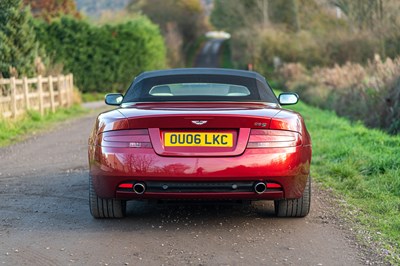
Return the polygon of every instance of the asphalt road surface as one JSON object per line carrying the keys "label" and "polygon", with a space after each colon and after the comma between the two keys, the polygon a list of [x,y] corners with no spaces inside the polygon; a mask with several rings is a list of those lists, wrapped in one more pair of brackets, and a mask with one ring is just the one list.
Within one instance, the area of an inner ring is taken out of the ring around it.
{"label": "asphalt road surface", "polygon": [[314,190],[311,214],[307,218],[295,219],[284,219],[273,217],[273,205],[269,202],[259,202],[249,205],[222,203],[178,203],[160,204],[144,202],[128,202],[128,218],[117,220],[95,220],[89,214],[88,201],[87,139],[95,118],[95,113],[78,119],[62,123],[48,132],[36,134],[21,143],[0,149],[0,264],[9,265],[205,265],[364,265],[370,256],[359,249],[351,234],[334,215],[334,207],[325,198],[324,193]]}

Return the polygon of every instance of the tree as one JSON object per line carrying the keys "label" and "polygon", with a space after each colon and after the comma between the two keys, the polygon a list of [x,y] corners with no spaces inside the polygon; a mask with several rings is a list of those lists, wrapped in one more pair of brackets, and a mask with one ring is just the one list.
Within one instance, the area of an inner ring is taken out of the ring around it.
{"label": "tree", "polygon": [[39,46],[33,28],[31,15],[28,9],[23,7],[20,0],[0,0],[0,7],[0,71],[3,77],[8,78],[11,74],[10,72],[11,68],[15,68],[20,75],[32,75],[34,72],[34,61],[39,52]]}
{"label": "tree", "polygon": [[267,24],[268,19],[266,10],[267,12],[268,5],[267,0],[250,0],[246,1],[238,0],[215,0],[214,4],[214,8],[211,14],[210,20],[213,25],[219,29],[226,30],[232,33],[237,30],[243,28],[251,29],[252,28],[257,27],[261,24]]}
{"label": "tree", "polygon": [[130,11],[140,11],[149,17],[154,22],[160,26],[163,33],[168,29],[168,24],[172,23],[176,24],[185,42],[189,42],[192,41],[200,35],[204,33],[205,27],[205,16],[203,8],[199,0],[132,0],[128,8]]}
{"label": "tree", "polygon": [[399,49],[399,35],[400,21],[399,16],[400,4],[398,0],[330,0],[331,3],[342,11],[346,16],[349,24],[354,31],[362,32],[363,31],[370,31],[374,33],[379,41],[380,51],[381,56],[385,58],[388,54],[392,56],[397,54]]}
{"label": "tree", "polygon": [[341,10],[349,19],[351,23],[355,26],[360,29],[370,28],[371,30],[375,26],[377,22],[381,21],[383,17],[383,0],[331,0],[330,2]]}
{"label": "tree", "polygon": [[80,18],[81,16],[76,7],[75,0],[23,0],[24,4],[31,7],[31,11],[34,17],[40,17],[45,19],[48,23],[51,19],[59,17],[62,15],[70,15],[76,18]]}
{"label": "tree", "polygon": [[300,29],[300,25],[298,15],[298,6],[296,0],[269,0],[268,5],[269,17],[272,23],[280,24],[284,24],[289,29],[293,31],[297,31]]}
{"label": "tree", "polygon": [[257,27],[258,28],[266,28],[270,22],[277,24],[283,24],[290,30],[298,31],[300,27],[298,16],[298,6],[296,0],[248,0],[244,1],[240,0],[215,0],[214,4],[214,8],[211,15],[211,23],[218,28],[233,32],[241,28],[245,28],[249,29]]}
{"label": "tree", "polygon": [[181,64],[182,60],[179,55],[182,54],[183,50],[196,40],[201,35],[205,32],[207,28],[204,11],[202,6],[200,0],[132,0],[128,6],[128,10],[132,12],[140,12],[146,15],[154,22],[159,25],[167,45],[169,54],[170,64],[174,66]]}

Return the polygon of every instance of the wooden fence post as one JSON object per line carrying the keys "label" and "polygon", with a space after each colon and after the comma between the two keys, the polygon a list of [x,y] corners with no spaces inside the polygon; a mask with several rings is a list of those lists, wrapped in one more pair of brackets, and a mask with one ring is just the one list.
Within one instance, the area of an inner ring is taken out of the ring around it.
{"label": "wooden fence post", "polygon": [[65,91],[66,93],[67,107],[71,106],[70,105],[70,77],[71,76],[67,75],[65,77],[65,87],[66,91]]}
{"label": "wooden fence post", "polygon": [[15,77],[11,77],[10,82],[11,100],[11,111],[12,115],[11,115],[14,119],[17,115],[17,105],[16,88],[16,82]]}
{"label": "wooden fence post", "polygon": [[38,96],[39,98],[39,109],[40,113],[42,116],[44,115],[44,111],[43,96],[42,79],[42,77],[40,74],[37,79]]}
{"label": "wooden fence post", "polygon": [[29,110],[30,109],[29,92],[29,88],[28,81],[27,77],[24,77],[23,80],[23,87],[25,103],[25,110]]}
{"label": "wooden fence post", "polygon": [[58,91],[59,99],[58,97],[59,102],[59,106],[61,107],[63,106],[62,93],[62,76],[60,75],[58,75]]}
{"label": "wooden fence post", "polygon": [[70,74],[68,76],[68,107],[72,106],[73,98],[73,76],[74,75]]}
{"label": "wooden fence post", "polygon": [[70,75],[70,92],[71,90],[70,97],[71,95],[70,100],[70,105],[71,107],[74,102],[74,74],[70,73],[72,74],[68,74]]}
{"label": "wooden fence post", "polygon": [[50,95],[50,102],[51,110],[54,114],[55,110],[55,104],[54,93],[53,82],[53,78],[54,77],[50,76],[49,75],[48,80]]}
{"label": "wooden fence post", "polygon": [[63,76],[63,86],[65,98],[66,101],[65,102],[67,108],[69,105],[69,91],[68,80],[68,76]]}

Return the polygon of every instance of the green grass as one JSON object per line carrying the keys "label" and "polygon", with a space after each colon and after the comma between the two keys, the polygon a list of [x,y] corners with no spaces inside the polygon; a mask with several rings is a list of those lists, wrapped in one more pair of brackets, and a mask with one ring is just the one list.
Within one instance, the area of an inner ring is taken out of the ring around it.
{"label": "green grass", "polygon": [[203,45],[207,40],[207,38],[203,35],[193,42],[186,47],[185,46],[186,62],[186,67],[192,67],[195,65],[195,61],[198,54]]}
{"label": "green grass", "polygon": [[42,117],[38,112],[34,111],[29,111],[25,117],[14,120],[0,120],[0,147],[8,145],[24,139],[24,138],[32,135],[39,131],[49,128],[57,122],[66,120],[67,119],[79,116],[88,112],[79,105],[75,105],[70,108],[66,109],[60,109],[53,113],[48,113]]}
{"label": "green grass", "polygon": [[105,101],[104,100],[106,93],[94,92],[88,92],[86,93],[82,93],[82,101],[85,102],[103,101]]}
{"label": "green grass", "polygon": [[381,131],[368,129],[360,123],[352,123],[345,119],[337,117],[333,112],[325,111],[301,103],[290,108],[301,113],[305,120],[313,142],[313,157],[311,169],[313,178],[325,188],[332,188],[335,193],[346,201],[341,207],[345,208],[344,214],[353,221],[358,232],[363,232],[358,235],[361,241],[368,242],[371,238],[379,252],[388,254],[387,259],[395,264],[400,263],[400,174],[400,136],[391,136]]}
{"label": "green grass", "polygon": [[226,40],[221,44],[220,61],[220,67],[225,68],[234,68],[231,58],[231,42],[230,40]]}

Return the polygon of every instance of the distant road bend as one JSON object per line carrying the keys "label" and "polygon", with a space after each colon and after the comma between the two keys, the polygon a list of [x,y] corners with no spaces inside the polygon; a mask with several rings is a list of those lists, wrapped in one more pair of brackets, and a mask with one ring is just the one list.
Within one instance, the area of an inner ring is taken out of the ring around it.
{"label": "distant road bend", "polygon": [[224,39],[209,39],[205,44],[196,59],[195,63],[195,67],[215,67],[213,68],[219,67],[219,54],[221,47],[222,43],[226,40]]}

